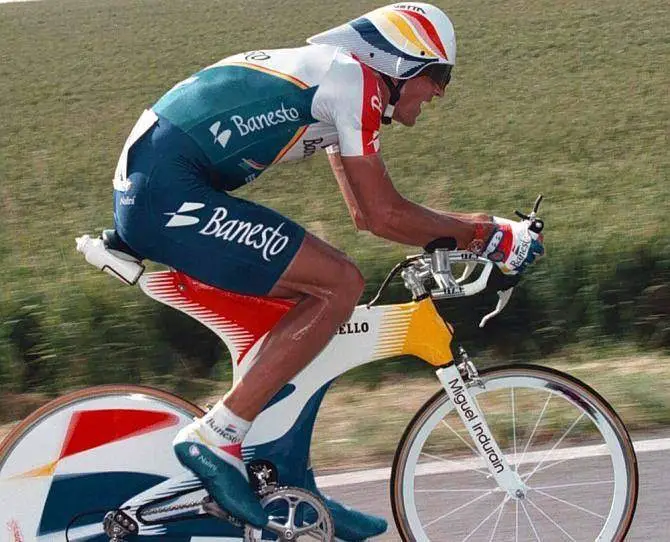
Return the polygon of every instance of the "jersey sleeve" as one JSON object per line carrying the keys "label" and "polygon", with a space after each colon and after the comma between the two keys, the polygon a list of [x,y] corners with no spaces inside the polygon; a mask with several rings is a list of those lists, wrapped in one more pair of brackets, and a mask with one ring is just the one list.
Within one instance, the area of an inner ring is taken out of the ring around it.
{"label": "jersey sleeve", "polygon": [[341,156],[362,156],[378,153],[380,148],[379,136],[382,114],[381,94],[377,79],[372,69],[350,57],[339,54],[321,85],[315,99],[315,117],[335,125],[338,135]]}

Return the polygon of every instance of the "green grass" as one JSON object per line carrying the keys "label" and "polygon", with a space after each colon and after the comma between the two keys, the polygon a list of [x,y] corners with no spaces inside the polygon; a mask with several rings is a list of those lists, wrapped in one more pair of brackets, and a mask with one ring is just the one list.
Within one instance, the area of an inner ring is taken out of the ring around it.
{"label": "green grass", "polygon": [[[392,376],[383,379],[374,390],[355,383],[337,384],[326,396],[316,424],[312,448],[312,459],[317,468],[350,466],[356,468],[366,465],[389,464],[405,428],[421,405],[440,389],[438,381],[427,371],[399,381]],[[573,349],[552,357],[530,360],[537,364],[546,365],[572,374],[599,392],[614,408],[632,434],[648,436],[650,432],[665,429],[670,421],[670,370],[667,356],[641,355],[633,350],[619,347],[605,350]],[[556,442],[576,419],[575,410],[561,401],[553,400],[534,433],[533,444],[547,447]],[[516,398],[517,442],[526,443],[538,419],[547,395],[517,391]],[[511,429],[509,396],[505,393],[490,400],[480,398],[480,405],[486,412],[487,420],[497,433],[498,443],[505,449],[512,449],[512,435],[500,432],[501,428]],[[584,419],[571,430],[562,446],[580,445],[589,439],[603,440],[595,434],[593,423]],[[443,427],[430,436],[429,444],[444,454],[446,450],[464,450],[451,433]],[[465,431],[453,412],[448,420],[456,430]],[[493,362],[484,358],[474,360],[480,368]]]}
{"label": "green grass", "polygon": [[[670,325],[664,308],[641,315],[634,308],[655,298],[646,289],[670,284],[670,229],[667,218],[670,195],[669,99],[670,13],[664,0],[596,0],[588,2],[538,0],[494,2],[457,0],[437,3],[450,13],[458,34],[458,64],[445,99],[429,104],[414,129],[394,125],[382,133],[383,154],[398,190],[416,201],[440,209],[484,211],[510,217],[514,208],[527,209],[540,191],[545,194],[547,258],[528,276],[526,287],[497,328],[496,342],[511,335],[502,352],[512,356],[520,344],[526,353],[555,347],[565,341],[585,341],[595,345],[642,330],[652,346],[670,346]],[[165,337],[197,333],[182,319],[173,320],[139,293],[92,271],[74,251],[74,236],[109,227],[111,218],[111,179],[120,149],[137,116],[176,82],[227,55],[244,50],[302,45],[305,37],[342,22],[380,3],[349,1],[308,5],[296,1],[216,2],[209,0],[159,2],[51,0],[44,2],[0,5],[0,281],[0,386],[25,380],[26,359],[35,363],[32,386],[51,392],[67,384],[146,378],[155,373],[200,377],[224,354],[203,338],[205,346],[196,352]],[[355,232],[323,155],[309,161],[273,168],[255,183],[237,192],[288,214],[351,255],[374,287],[380,276],[411,249]],[[469,315],[449,314],[469,330],[465,336],[480,341]]]}
{"label": "green grass", "polygon": [[[404,430],[421,405],[439,390],[439,383],[429,368],[424,365],[423,371],[400,379],[394,374],[378,375],[375,388],[346,379],[338,381],[326,395],[316,423],[311,456],[313,465],[322,473],[322,469],[379,465],[389,465]],[[665,429],[670,421],[670,357],[658,355],[641,355],[634,350],[618,347],[606,349],[570,349],[556,356],[529,360],[537,364],[547,365],[574,375],[598,391],[615,409],[634,436]],[[166,376],[146,378],[144,383],[175,390],[202,405],[216,402],[228,385],[212,380],[196,379],[188,381]],[[561,408],[562,402],[554,401],[538,426],[533,440],[534,446],[554,443],[575,420],[575,410]],[[543,394],[527,394],[518,390],[516,397],[517,441],[525,444],[537,421],[545,399]],[[0,424],[23,418],[48,400],[47,395],[29,394],[0,394]],[[501,427],[509,429],[510,404],[508,395],[493,401],[485,401],[479,405],[486,410],[488,422],[496,429],[498,442],[509,450],[512,444],[512,435],[501,433]],[[592,424],[584,419],[571,431],[563,446],[583,444],[585,439],[595,438]],[[453,449],[462,451],[450,432],[438,430],[429,443],[442,453]],[[499,361],[484,357],[475,361],[480,368]],[[452,413],[450,420],[452,426],[462,431],[461,426]],[[10,427],[0,425],[0,441]]]}

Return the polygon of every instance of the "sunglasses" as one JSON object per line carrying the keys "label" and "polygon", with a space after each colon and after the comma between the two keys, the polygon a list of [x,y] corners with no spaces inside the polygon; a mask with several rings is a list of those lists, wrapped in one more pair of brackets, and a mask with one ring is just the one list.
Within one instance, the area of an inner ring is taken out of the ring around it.
{"label": "sunglasses", "polygon": [[428,66],[420,73],[423,75],[427,75],[443,90],[451,80],[451,72],[454,65],[448,64],[439,64],[435,63]]}

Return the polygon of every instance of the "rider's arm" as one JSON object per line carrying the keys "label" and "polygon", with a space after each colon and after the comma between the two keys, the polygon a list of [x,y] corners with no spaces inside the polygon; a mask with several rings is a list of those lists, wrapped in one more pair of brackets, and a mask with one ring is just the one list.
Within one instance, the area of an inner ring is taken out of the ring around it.
{"label": "rider's arm", "polygon": [[327,149],[328,159],[332,170],[349,211],[351,217],[355,225],[358,230],[370,230],[364,216],[350,187],[347,175],[344,168],[338,146],[332,146]]}
{"label": "rider's arm", "polygon": [[379,81],[371,69],[349,57],[341,55],[335,57],[328,76],[318,90],[313,107],[313,116],[337,127],[340,153],[329,153],[329,160],[355,224],[360,229],[368,230],[380,237],[406,244],[422,246],[439,237],[455,237],[460,248],[467,248],[475,236],[479,239],[488,239],[493,231],[493,225],[488,215],[468,215],[438,212],[414,203],[401,196],[394,188],[379,152],[380,144],[379,136],[382,112],[382,101]]}
{"label": "rider's arm", "polygon": [[368,230],[378,236],[401,243],[418,246],[424,246],[434,239],[441,237],[455,237],[459,248],[467,248],[474,238],[487,239],[493,231],[494,227],[490,216],[483,214],[472,214],[440,212],[410,201],[403,197],[394,187],[384,163],[379,153],[362,156],[341,156],[336,153],[330,153],[329,159],[357,228]]}

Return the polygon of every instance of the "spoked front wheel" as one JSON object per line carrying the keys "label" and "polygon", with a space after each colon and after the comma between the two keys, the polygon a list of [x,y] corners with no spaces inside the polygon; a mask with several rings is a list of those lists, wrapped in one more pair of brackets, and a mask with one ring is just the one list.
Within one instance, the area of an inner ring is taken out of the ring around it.
{"label": "spoked front wheel", "polygon": [[482,386],[470,384],[468,389],[482,411],[511,468],[519,474],[528,489],[522,498],[516,498],[499,488],[476,449],[473,441],[444,390],[437,393],[424,405],[407,427],[396,453],[391,480],[392,506],[399,533],[406,542],[447,541],[622,541],[629,529],[635,510],[638,488],[638,470],[633,446],[624,425],[608,403],[593,390],[573,377],[548,368],[526,365],[517,365],[489,369],[480,373]]}

